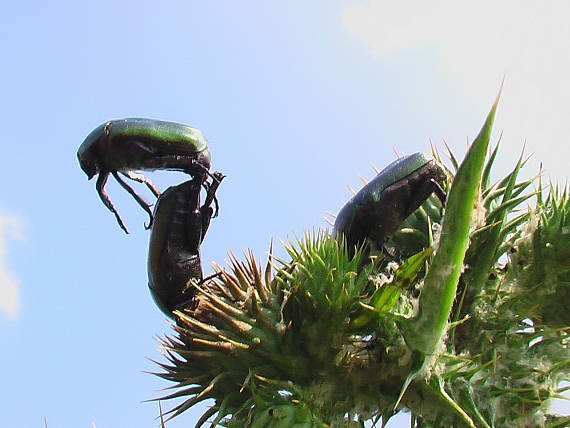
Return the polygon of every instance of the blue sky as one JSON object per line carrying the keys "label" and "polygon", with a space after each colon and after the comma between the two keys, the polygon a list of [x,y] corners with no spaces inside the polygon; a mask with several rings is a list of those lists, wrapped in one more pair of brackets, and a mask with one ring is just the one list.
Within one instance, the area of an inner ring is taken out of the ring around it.
{"label": "blue sky", "polygon": [[[3,165],[0,169],[0,336],[5,344],[0,359],[4,389],[0,403],[3,427],[41,427],[45,416],[50,427],[156,427],[157,405],[140,401],[157,396],[166,382],[143,372],[157,369],[147,358],[161,359],[154,336],[169,332],[169,326],[148,295],[146,265],[148,234],[144,229],[145,214],[115,182],[107,187],[132,234],[125,236],[77,165],[76,149],[93,128],[106,120],[128,117],[148,117],[185,123],[201,129],[210,142],[214,168],[228,175],[219,190],[221,216],[213,222],[201,250],[206,274],[212,261],[223,263],[229,248],[238,254],[249,247],[259,256],[265,256],[271,238],[285,238],[325,225],[323,214],[337,211],[350,196],[347,186],[360,187],[359,175],[373,177],[371,163],[381,167],[394,159],[394,149],[401,153],[429,150],[429,139],[440,146],[443,139],[462,156],[468,138],[475,136],[505,74],[506,82],[495,128],[504,132],[498,175],[507,171],[526,143],[526,151],[533,154],[525,175],[534,176],[541,161],[547,177],[564,184],[567,179],[568,140],[567,121],[570,111],[568,2],[554,1],[457,2],[385,1],[167,1],[160,3],[145,0],[114,2],[102,0],[95,2],[9,2],[0,18],[2,65],[0,73]],[[184,179],[179,173],[151,173],[152,180],[163,189]],[[168,424],[172,428],[192,425],[198,414],[189,412]]]}

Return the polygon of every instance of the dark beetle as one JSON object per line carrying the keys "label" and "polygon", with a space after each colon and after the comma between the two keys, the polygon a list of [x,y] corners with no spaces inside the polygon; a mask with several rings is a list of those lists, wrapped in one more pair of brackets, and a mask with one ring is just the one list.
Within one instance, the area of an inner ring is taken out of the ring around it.
{"label": "dark beetle", "polygon": [[200,257],[200,245],[207,231],[213,212],[211,205],[216,190],[224,176],[218,172],[214,172],[212,183],[209,183],[208,195],[203,205],[200,207],[200,193],[202,185],[199,179],[189,180],[179,185],[168,188],[159,198],[154,210],[155,219],[152,229],[149,244],[148,267],[149,287],[152,297],[159,308],[171,318],[173,311],[184,303],[190,302],[195,290],[185,288],[190,278],[199,281],[203,279]]}
{"label": "dark beetle", "polygon": [[353,254],[355,246],[360,246],[366,243],[377,249],[382,247],[385,240],[397,230],[405,219],[414,211],[434,192],[443,205],[445,201],[445,195],[439,184],[445,180],[446,176],[445,172],[441,166],[421,153],[415,153],[396,160],[385,168],[371,181],[362,188],[341,210],[337,215],[333,230],[338,235],[344,235],[350,253]]}
{"label": "dark beetle", "polygon": [[199,130],[182,124],[150,119],[131,118],[109,121],[94,129],[86,138],[78,150],[77,155],[82,169],[90,179],[99,174],[96,185],[100,198],[108,209],[114,213],[121,228],[128,234],[128,231],[104,188],[110,173],[135,199],[140,206],[149,214],[150,222],[147,228],[151,226],[153,218],[149,205],[119,176],[118,172],[130,179],[144,183],[158,197],[160,193],[152,183],[142,175],[133,172],[137,170],[151,170],[162,169],[182,171],[199,178],[201,184],[209,174],[210,158],[207,141]]}

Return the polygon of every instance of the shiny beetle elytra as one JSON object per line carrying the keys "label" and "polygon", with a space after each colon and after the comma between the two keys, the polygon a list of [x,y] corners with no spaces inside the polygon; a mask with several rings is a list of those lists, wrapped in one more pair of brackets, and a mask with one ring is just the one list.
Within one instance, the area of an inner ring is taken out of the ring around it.
{"label": "shiny beetle elytra", "polygon": [[349,252],[353,253],[355,247],[366,243],[377,249],[382,248],[384,241],[395,232],[405,219],[414,211],[434,192],[443,205],[445,201],[445,194],[439,184],[445,179],[446,175],[442,167],[433,160],[420,153],[415,153],[396,160],[385,168],[371,181],[367,184],[352,198],[346,203],[338,214],[334,226],[334,233],[338,235],[344,235]]}
{"label": "shiny beetle elytra", "polygon": [[218,172],[213,172],[212,182],[208,186],[208,195],[203,205],[200,207],[200,193],[202,184],[197,178],[169,188],[160,196],[154,210],[154,223],[152,227],[149,244],[148,265],[149,289],[156,304],[165,314],[172,318],[173,311],[184,303],[191,302],[195,290],[187,288],[187,284],[190,279],[200,281],[203,277],[200,258],[200,245],[207,231],[213,212],[211,205],[214,194],[224,176]]}
{"label": "shiny beetle elytra", "polygon": [[141,207],[149,214],[150,222],[147,228],[151,226],[153,218],[149,205],[118,175],[120,173],[130,179],[143,183],[158,197],[160,193],[147,178],[133,171],[138,170],[151,170],[162,169],[183,171],[198,179],[202,184],[209,174],[210,158],[207,141],[199,130],[182,124],[151,119],[135,118],[109,121],[94,129],[86,138],[79,148],[77,154],[81,168],[90,179],[99,174],[96,185],[98,193],[105,206],[114,214],[121,228],[128,234],[128,231],[104,188],[110,174],[130,193]]}

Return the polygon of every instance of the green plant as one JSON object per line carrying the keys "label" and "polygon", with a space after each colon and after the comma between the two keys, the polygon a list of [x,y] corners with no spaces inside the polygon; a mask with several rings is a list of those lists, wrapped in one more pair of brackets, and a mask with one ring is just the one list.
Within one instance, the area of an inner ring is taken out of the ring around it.
{"label": "green plant", "polygon": [[[362,427],[367,420],[387,422],[398,410],[410,411],[414,427],[561,427],[570,425],[570,418],[548,414],[548,400],[559,395],[559,382],[569,379],[570,355],[568,344],[570,313],[566,306],[570,292],[570,205],[567,190],[551,189],[546,195],[539,180],[535,192],[528,191],[535,180],[516,181],[523,161],[521,156],[511,173],[497,183],[490,184],[491,169],[498,152],[498,145],[487,155],[496,102],[461,165],[450,152],[454,173],[450,173],[447,205],[443,214],[432,197],[413,213],[370,263],[365,263],[361,249],[349,256],[343,242],[327,232],[307,233],[295,242],[285,245],[289,258],[279,261],[271,257],[263,269],[250,252],[243,262],[232,256],[229,271],[218,267],[221,276],[198,285],[197,306],[176,313],[175,336],[162,340],[168,362],[160,364],[164,371],[158,375],[175,383],[176,392],[161,399],[185,398],[169,412],[172,418],[204,399],[213,399],[215,403],[198,422],[198,427],[211,418],[215,424],[230,427]],[[520,210],[533,197],[537,197],[535,207]]]}

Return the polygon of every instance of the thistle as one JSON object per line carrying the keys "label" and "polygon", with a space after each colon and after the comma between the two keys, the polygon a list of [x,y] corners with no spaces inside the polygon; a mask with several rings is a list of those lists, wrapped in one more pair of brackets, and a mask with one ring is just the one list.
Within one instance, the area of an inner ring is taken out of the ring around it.
{"label": "thistle", "polygon": [[[404,221],[400,229],[370,258],[362,246],[349,253],[343,240],[322,229],[285,244],[287,257],[279,260],[271,256],[264,267],[250,251],[242,261],[231,255],[228,270],[216,265],[218,276],[203,283],[191,283],[199,290],[193,306],[175,312],[175,335],[161,340],[167,360],[158,375],[174,383],[175,392],[159,399],[183,399],[168,412],[172,418],[205,399],[214,399],[214,405],[201,417],[196,426],[258,427],[362,427],[365,421],[386,423],[399,410],[412,414],[412,427],[561,427],[570,425],[570,418],[548,414],[548,400],[560,396],[559,383],[570,378],[570,355],[568,340],[570,316],[565,304],[570,296],[570,204],[567,190],[554,187],[546,194],[539,180],[536,191],[529,190],[536,180],[516,181],[524,161],[521,157],[506,178],[491,184],[491,168],[498,153],[499,143],[487,154],[496,103],[461,164],[450,152],[451,168],[446,208],[442,212],[433,196]],[[532,208],[524,206],[534,198],[536,202]]]}

